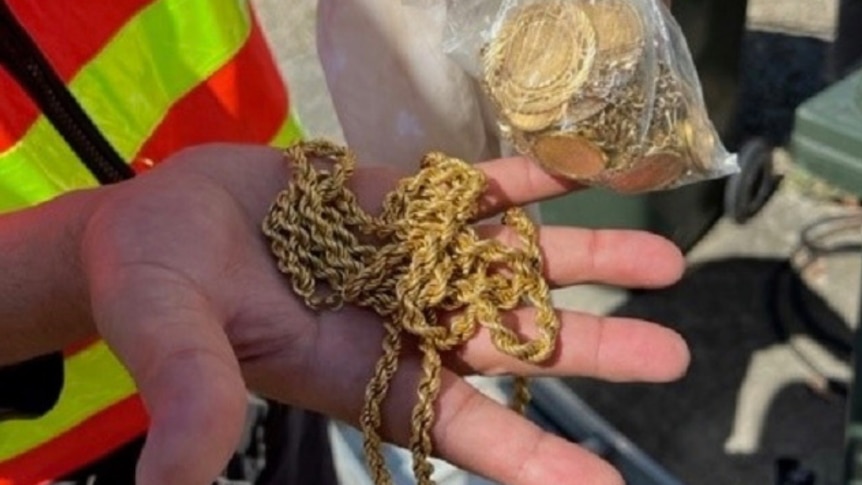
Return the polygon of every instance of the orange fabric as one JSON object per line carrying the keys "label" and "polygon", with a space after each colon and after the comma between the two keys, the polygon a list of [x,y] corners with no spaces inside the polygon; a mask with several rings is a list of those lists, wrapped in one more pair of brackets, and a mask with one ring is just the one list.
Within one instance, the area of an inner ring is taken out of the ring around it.
{"label": "orange fabric", "polygon": [[100,51],[106,42],[133,16],[154,0],[57,0],[45,1],[23,0],[6,0],[20,22],[28,31],[64,82],[70,80],[81,67]]}
{"label": "orange fabric", "polygon": [[[126,21],[142,8],[149,4],[152,0],[58,0],[44,1],[22,0],[6,0],[20,22],[30,34],[59,75],[65,81],[69,81],[86,62],[90,60]],[[40,113],[36,106],[5,70],[0,69],[0,152],[7,150],[17,141],[36,120]]]}
{"label": "orange fabric", "polygon": [[[289,114],[289,97],[257,21],[253,18],[251,36],[232,60],[187,93],[173,105],[136,155],[132,166],[138,172],[151,168],[151,161],[159,162],[181,147],[209,141],[228,141],[254,143],[267,143],[284,124]],[[71,80],[81,67],[98,54],[106,42],[133,16],[154,0],[55,0],[40,2],[29,0],[7,0],[65,82]],[[139,397],[135,395],[114,404],[52,440],[0,464],[0,485],[36,485],[57,478],[93,462],[145,432],[149,422]],[[40,114],[21,88],[0,68],[0,151],[7,149],[19,140]],[[66,349],[65,356],[70,357],[94,344],[96,340],[87,340]]]}
{"label": "orange fabric", "polygon": [[267,143],[285,120],[289,112],[287,93],[270,53],[259,24],[255,18],[248,41],[231,61],[175,104],[157,129],[141,149],[137,158],[149,160],[157,163],[184,146],[215,141],[228,142]]}
{"label": "orange fabric", "polygon": [[38,109],[23,90],[5,69],[0,68],[0,154],[10,148],[26,131],[39,115]]}
{"label": "orange fabric", "polygon": [[[0,463],[0,484],[7,485],[36,485],[74,471],[103,457],[111,451],[139,436],[147,429],[148,419],[142,403],[136,395],[118,403],[85,421],[78,426],[49,442],[9,461]],[[115,422],[124,422],[126,426],[116,427]]]}

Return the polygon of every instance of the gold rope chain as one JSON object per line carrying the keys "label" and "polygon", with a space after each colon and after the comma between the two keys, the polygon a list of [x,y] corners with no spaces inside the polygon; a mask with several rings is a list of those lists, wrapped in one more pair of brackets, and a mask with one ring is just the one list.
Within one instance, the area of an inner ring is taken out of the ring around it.
{"label": "gold rope chain", "polygon": [[[285,157],[292,166],[292,182],[279,193],[262,225],[280,270],[289,277],[292,287],[310,308],[336,310],[346,303],[372,309],[384,319],[383,354],[365,391],[365,401],[360,420],[368,466],[376,485],[392,484],[381,450],[381,406],[396,372],[400,350],[410,342],[418,342],[423,371],[418,384],[418,400],[412,413],[410,446],[413,456],[413,470],[418,484],[431,484],[433,404],[440,390],[441,354],[468,341],[481,326],[486,328],[495,346],[504,353],[527,362],[540,363],[553,353],[560,325],[551,303],[549,286],[543,278],[537,228],[520,207],[506,210],[502,222],[518,235],[518,248],[493,239],[481,239],[472,224],[479,215],[479,202],[487,187],[484,174],[465,162],[439,153],[426,154],[416,175],[403,179],[385,198],[381,215],[374,217],[361,209],[353,192],[346,186],[356,167],[355,155],[348,149],[320,139],[296,144],[286,149]],[[525,303],[536,307],[535,338],[524,338],[504,324],[503,314]],[[517,377],[512,407],[522,413],[530,397],[524,377]],[[325,282],[329,290],[317,288]]]}

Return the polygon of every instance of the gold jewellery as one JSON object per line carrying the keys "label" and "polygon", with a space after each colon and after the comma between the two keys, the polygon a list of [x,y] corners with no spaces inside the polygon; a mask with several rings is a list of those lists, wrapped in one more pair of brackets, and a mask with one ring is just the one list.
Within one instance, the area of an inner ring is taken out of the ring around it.
{"label": "gold jewellery", "polygon": [[669,187],[689,173],[706,171],[715,142],[709,122],[701,112],[689,107],[696,105],[692,92],[651,43],[645,15],[629,0],[548,0],[531,2],[509,10],[482,51],[482,86],[499,113],[501,131],[519,152],[529,155],[550,171],[577,180],[609,187],[620,192],[638,192]]}
{"label": "gold jewellery", "polygon": [[[365,403],[359,421],[365,437],[365,450],[372,477],[377,485],[392,483],[381,449],[382,407],[404,351],[419,352],[422,370],[417,387],[418,398],[411,417],[411,440],[414,473],[419,485],[431,484],[431,429],[434,423],[434,404],[441,386],[442,354],[456,349],[484,328],[499,351],[521,360],[540,365],[554,352],[560,324],[551,303],[549,286],[544,278],[537,229],[522,209],[513,207],[504,213],[503,223],[517,236],[518,246],[508,246],[497,240],[480,238],[472,224],[481,216],[478,208],[487,187],[484,173],[462,161],[439,153],[426,154],[416,175],[404,179],[385,198],[381,214],[372,215],[362,210],[347,184],[355,169],[355,156],[347,149],[321,140],[294,145],[286,150],[286,160],[291,164],[292,180],[273,203],[262,225],[279,270],[287,276],[295,293],[313,310],[336,310],[347,303],[370,309],[382,317],[385,331],[382,354],[366,388]],[[506,325],[503,314],[523,305],[535,306],[535,337],[527,340]],[[530,398],[525,379],[518,376],[512,407],[522,412]]]}
{"label": "gold jewellery", "polygon": [[496,38],[484,51],[485,86],[502,113],[515,128],[526,131],[537,131],[552,125],[564,117],[570,100],[586,81],[591,70],[596,55],[596,36],[586,14],[565,1],[552,1],[530,5],[505,22]]}

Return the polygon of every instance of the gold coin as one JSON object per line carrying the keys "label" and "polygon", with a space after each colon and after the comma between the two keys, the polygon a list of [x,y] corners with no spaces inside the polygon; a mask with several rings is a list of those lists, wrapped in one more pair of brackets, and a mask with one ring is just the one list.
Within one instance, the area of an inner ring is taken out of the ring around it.
{"label": "gold coin", "polygon": [[504,113],[504,115],[513,128],[524,131],[533,132],[543,130],[557,123],[565,117],[567,104],[564,104],[556,108],[546,112],[534,113],[524,113],[518,112]]}
{"label": "gold coin", "polygon": [[532,144],[532,152],[539,163],[554,172],[575,180],[590,178],[600,174],[605,168],[608,161],[605,153],[594,144],[582,137],[572,134],[556,134],[539,136]]}
{"label": "gold coin", "polygon": [[[533,56],[523,53],[514,53],[509,57],[510,61],[499,70],[500,77],[490,79],[492,93],[500,105],[511,111],[536,112],[548,111],[566,102],[574,93],[582,82],[575,71],[559,67],[549,67],[555,65],[560,66],[565,57],[572,57],[572,50],[567,53],[565,49],[548,49],[543,52],[538,52]],[[556,31],[552,34],[558,38],[548,40],[555,44],[565,44],[566,38],[560,42],[555,42],[559,37],[569,35],[563,31]],[[530,57],[538,57],[535,65],[531,66],[527,63],[519,65]]]}
{"label": "gold coin", "polygon": [[708,172],[711,161],[711,157],[715,149],[716,141],[716,137],[712,128],[708,122],[704,119],[704,115],[698,111],[693,111],[684,119],[679,124],[680,134],[689,154],[692,168],[702,172]]}
{"label": "gold coin", "polygon": [[687,167],[682,157],[670,152],[661,152],[654,154],[648,155],[640,159],[630,167],[610,175],[605,185],[609,188],[620,193],[631,194],[666,188],[679,179],[685,172]]}
{"label": "gold coin", "polygon": [[[579,94],[585,98],[590,98],[608,103],[614,98],[619,98],[618,93],[631,83],[638,71],[646,44],[646,29],[643,15],[630,0],[590,0],[580,3],[596,32],[596,59],[588,80]],[[582,119],[594,113],[594,103],[583,104],[579,101],[572,104],[574,117]]]}
{"label": "gold coin", "polygon": [[485,83],[492,97],[501,108],[510,112],[536,113],[549,111],[565,103],[587,79],[595,56],[595,32],[584,12],[573,1],[559,0],[540,2],[518,9],[505,19],[499,32],[484,51],[483,57]]}
{"label": "gold coin", "polygon": [[596,33],[597,55],[603,63],[611,62],[628,63],[635,61],[640,55],[645,42],[645,27],[641,16],[636,8],[631,4],[630,0],[598,0],[593,3],[584,3],[583,8],[594,28]]}

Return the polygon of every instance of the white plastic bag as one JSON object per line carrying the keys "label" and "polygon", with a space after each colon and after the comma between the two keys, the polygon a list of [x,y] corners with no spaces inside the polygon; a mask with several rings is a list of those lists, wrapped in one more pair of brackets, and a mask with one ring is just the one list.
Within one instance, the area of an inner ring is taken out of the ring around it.
{"label": "white plastic bag", "polygon": [[413,171],[424,153],[435,149],[471,162],[488,159],[499,155],[499,139],[486,123],[476,83],[441,49],[447,9],[444,0],[320,0],[318,6],[317,39],[318,51],[333,104],[348,144],[360,160],[397,166]]}

